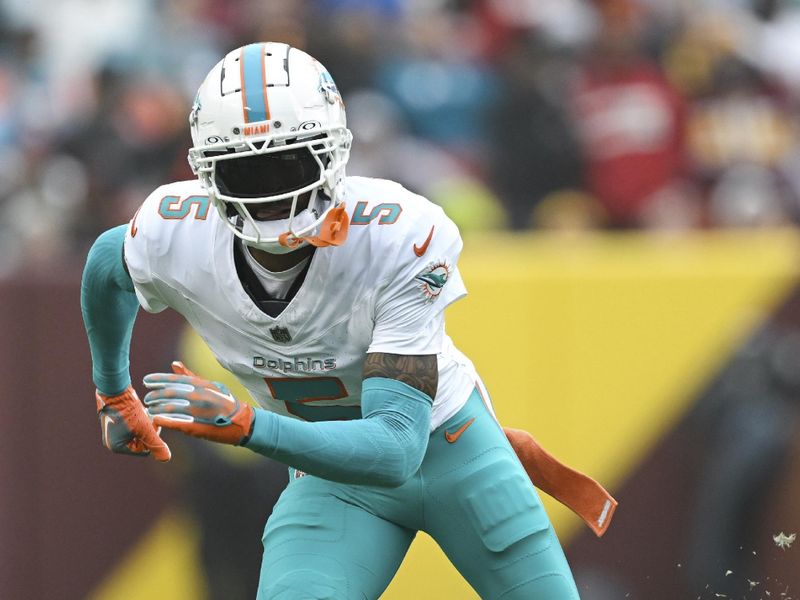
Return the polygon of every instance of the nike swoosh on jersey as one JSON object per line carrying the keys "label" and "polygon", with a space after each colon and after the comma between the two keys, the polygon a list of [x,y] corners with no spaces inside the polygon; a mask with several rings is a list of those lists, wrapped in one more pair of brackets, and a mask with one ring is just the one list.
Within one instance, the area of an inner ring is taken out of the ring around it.
{"label": "nike swoosh on jersey", "polygon": [[136,219],[142,207],[140,206],[136,211],[134,214],[130,224],[130,233],[131,237],[135,237],[138,231],[138,229],[136,226]]}
{"label": "nike swoosh on jersey", "polygon": [[434,231],[435,226],[432,226],[427,238],[421,246],[413,245],[413,251],[417,257],[422,257],[426,252],[431,241]]}
{"label": "nike swoosh on jersey", "polygon": [[452,444],[456,442],[468,427],[469,428],[475,420],[475,418],[472,418],[454,432],[452,433],[445,431],[445,437],[446,441]]}

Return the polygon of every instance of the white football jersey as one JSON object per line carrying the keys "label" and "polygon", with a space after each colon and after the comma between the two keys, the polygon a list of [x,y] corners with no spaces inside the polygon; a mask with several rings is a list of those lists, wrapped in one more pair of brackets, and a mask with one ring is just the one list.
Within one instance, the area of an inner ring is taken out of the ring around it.
{"label": "white football jersey", "polygon": [[444,307],[467,294],[456,264],[463,245],[457,228],[438,206],[391,181],[349,176],[346,181],[346,209],[350,218],[349,235],[343,246],[316,248],[303,284],[281,314],[273,318],[261,311],[241,285],[234,262],[234,237],[196,179],[164,185],[149,196],[132,220],[125,241],[125,257],[141,306],[153,313],[170,307],[179,312],[205,341],[221,365],[233,373],[262,408],[312,421],[359,418],[363,366],[367,353],[376,352],[411,355],[438,354],[439,384],[433,406],[431,430],[461,409],[478,380],[472,363],[456,349],[444,330]]}

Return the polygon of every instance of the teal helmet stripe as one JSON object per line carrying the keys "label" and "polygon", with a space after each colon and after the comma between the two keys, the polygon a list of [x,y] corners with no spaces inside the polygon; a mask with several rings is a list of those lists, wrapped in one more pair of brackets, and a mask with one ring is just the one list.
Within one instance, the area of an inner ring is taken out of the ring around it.
{"label": "teal helmet stripe", "polygon": [[245,123],[265,121],[269,118],[265,73],[265,43],[255,43],[245,46],[242,50],[240,59],[241,63],[242,93],[244,116]]}

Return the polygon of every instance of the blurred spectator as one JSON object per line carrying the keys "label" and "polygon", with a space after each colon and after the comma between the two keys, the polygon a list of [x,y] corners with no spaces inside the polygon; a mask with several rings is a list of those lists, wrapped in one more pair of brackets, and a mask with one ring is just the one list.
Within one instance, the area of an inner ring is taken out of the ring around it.
{"label": "blurred spectator", "polygon": [[78,236],[93,237],[110,224],[128,221],[150,191],[165,181],[192,177],[183,153],[190,143],[186,123],[186,100],[171,83],[159,78],[123,77],[110,71],[103,71],[98,80],[98,109],[91,119],[67,132],[60,148],[81,161],[87,171],[86,219],[79,225]]}
{"label": "blurred spectator", "polygon": [[594,229],[605,219],[605,213],[595,198],[579,190],[573,189],[557,190],[542,198],[535,208],[532,215],[533,223],[537,228],[568,233],[576,233]]}
{"label": "blurred spectator", "polygon": [[354,90],[374,87],[375,71],[378,63],[392,44],[392,37],[387,30],[387,24],[379,20],[375,14],[369,11],[355,14],[344,11],[339,13],[329,14],[319,12],[314,13],[309,25],[308,45],[307,50],[314,56],[322,56],[327,69],[334,75],[338,87],[346,101]]}
{"label": "blurred spectator", "polygon": [[381,94],[369,91],[359,91],[350,95],[348,102],[348,125],[355,136],[347,171],[349,175],[360,175],[380,177],[396,181],[414,192],[426,195],[439,180],[465,176],[464,168],[451,156],[433,144],[410,135],[397,105]]}
{"label": "blurred spectator", "polygon": [[794,0],[751,0],[752,10],[731,10],[731,6],[724,10],[718,10],[715,16],[719,20],[727,23],[734,31],[736,39],[731,49],[744,60],[763,73],[776,79],[784,86],[790,89],[795,98],[800,92],[800,6]]}
{"label": "blurred spectator", "polygon": [[399,52],[389,57],[378,66],[376,80],[377,87],[399,106],[412,134],[438,144],[450,152],[466,160],[477,161],[482,149],[481,145],[486,129],[482,116],[486,106],[493,99],[496,87],[493,72],[475,59],[476,48],[470,46],[464,28],[469,31],[468,20],[450,17],[445,13],[433,13],[409,21],[404,31],[404,45]]}
{"label": "blurred spectator", "polygon": [[597,11],[592,3],[581,0],[487,0],[476,3],[483,19],[490,22],[495,33],[507,35],[527,31],[535,32],[554,47],[571,48],[582,46],[593,34],[597,26]]}
{"label": "blurred spectator", "polygon": [[776,225],[790,221],[792,191],[781,175],[780,166],[787,158],[796,140],[796,128],[786,98],[750,67],[729,56],[719,60],[713,68],[710,90],[695,102],[689,121],[688,146],[693,168],[701,184],[709,191],[709,220],[711,225]]}
{"label": "blurred spectator", "polygon": [[533,213],[537,206],[547,195],[560,190],[581,188],[583,184],[583,159],[579,145],[565,110],[563,99],[570,67],[566,56],[548,45],[540,36],[522,36],[512,43],[504,59],[500,73],[501,87],[497,100],[487,117],[490,143],[490,179],[494,188],[498,191],[509,214],[509,223],[512,228],[523,229],[531,226]]}
{"label": "blurred spectator", "polygon": [[640,8],[631,0],[603,0],[601,4],[602,25],[581,66],[581,73],[572,97],[577,125],[587,162],[586,177],[588,191],[601,202],[607,214],[608,224],[615,227],[630,227],[643,225],[644,215],[649,205],[661,194],[680,183],[684,175],[684,146],[685,110],[683,99],[668,81],[657,65],[644,56],[640,47],[642,26]]}
{"label": "blurred spectator", "polygon": [[315,3],[322,11],[334,13],[345,13],[349,15],[353,15],[359,13],[369,12],[374,15],[389,19],[400,17],[407,2],[403,0],[315,0]]}
{"label": "blurred spectator", "polygon": [[775,173],[761,166],[744,164],[729,168],[719,178],[709,196],[709,217],[712,224],[724,227],[776,227],[789,224],[788,206],[782,187]]}

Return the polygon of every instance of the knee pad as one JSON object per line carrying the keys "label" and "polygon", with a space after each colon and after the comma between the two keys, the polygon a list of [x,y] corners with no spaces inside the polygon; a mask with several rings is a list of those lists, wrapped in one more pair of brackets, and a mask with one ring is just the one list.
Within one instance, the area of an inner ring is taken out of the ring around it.
{"label": "knee pad", "polygon": [[263,595],[259,594],[259,600],[339,600],[348,598],[347,583],[346,579],[332,576],[312,569],[299,569],[284,573],[274,581],[269,583],[265,586]]}
{"label": "knee pad", "polygon": [[549,519],[535,491],[526,476],[518,470],[506,469],[505,461],[498,461],[490,464],[472,473],[458,484],[460,488],[458,496],[466,515],[487,548],[494,552],[502,552],[514,544],[526,538],[532,538],[539,541],[540,550],[546,549],[551,544],[551,539],[546,533],[550,526]]}

